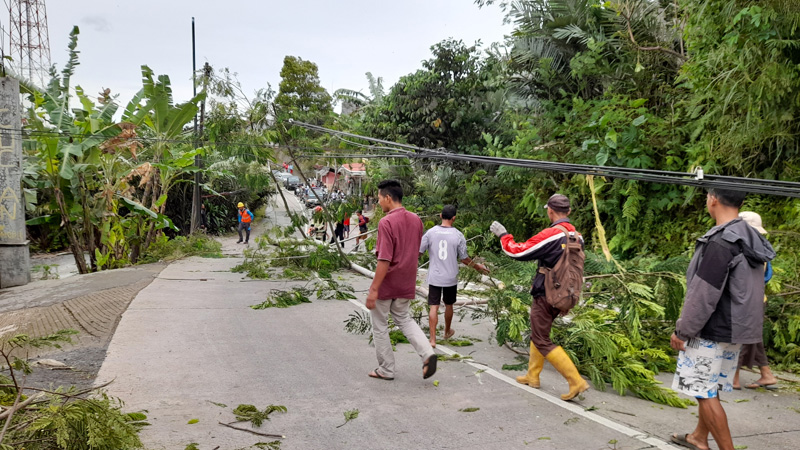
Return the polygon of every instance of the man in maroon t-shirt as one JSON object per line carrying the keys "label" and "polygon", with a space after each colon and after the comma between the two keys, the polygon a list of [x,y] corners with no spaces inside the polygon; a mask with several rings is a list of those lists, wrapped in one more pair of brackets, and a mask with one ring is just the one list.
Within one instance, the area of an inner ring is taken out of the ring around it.
{"label": "man in maroon t-shirt", "polygon": [[388,329],[388,314],[391,313],[394,321],[422,359],[423,363],[423,378],[428,378],[435,373],[438,358],[426,336],[415,321],[411,318],[409,307],[415,295],[418,265],[418,253],[424,230],[421,218],[402,207],[403,192],[400,183],[395,180],[385,180],[378,185],[379,193],[379,203],[386,216],[379,221],[376,251],[378,261],[375,275],[366,300],[366,306],[371,312],[373,339],[379,366],[369,374],[370,377],[388,380],[394,380],[395,360]]}

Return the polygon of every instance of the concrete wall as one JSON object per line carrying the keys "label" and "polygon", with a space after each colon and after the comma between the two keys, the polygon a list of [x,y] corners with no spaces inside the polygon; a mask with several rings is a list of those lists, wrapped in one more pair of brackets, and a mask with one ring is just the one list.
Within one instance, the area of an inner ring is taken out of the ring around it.
{"label": "concrete wall", "polygon": [[30,264],[28,243],[26,239],[24,198],[21,184],[22,172],[22,150],[19,85],[16,80],[8,78],[0,78],[0,288],[22,285],[30,282]]}

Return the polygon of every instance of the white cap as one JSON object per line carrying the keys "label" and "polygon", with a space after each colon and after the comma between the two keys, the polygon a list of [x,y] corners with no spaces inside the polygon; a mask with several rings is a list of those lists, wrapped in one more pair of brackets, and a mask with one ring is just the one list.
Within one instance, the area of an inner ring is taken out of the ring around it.
{"label": "white cap", "polygon": [[748,211],[743,211],[739,213],[739,217],[755,229],[761,234],[767,234],[767,231],[763,228],[762,224],[762,220],[760,215],[754,212]]}

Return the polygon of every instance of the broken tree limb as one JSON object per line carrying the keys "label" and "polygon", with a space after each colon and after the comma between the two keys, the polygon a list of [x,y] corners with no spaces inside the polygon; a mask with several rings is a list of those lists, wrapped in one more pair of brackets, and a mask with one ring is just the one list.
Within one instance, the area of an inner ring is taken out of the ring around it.
{"label": "broken tree limb", "polygon": [[276,185],[276,189],[280,196],[283,201],[286,211],[291,221],[293,226],[300,232],[304,239],[306,238],[305,232],[303,231],[302,227],[296,224],[294,218],[294,212],[290,209],[287,201],[285,197],[278,181],[271,168],[271,166],[268,162],[268,170],[271,177]]}
{"label": "broken tree limb", "polygon": [[375,274],[374,272],[370,270],[352,262],[350,262],[350,268],[355,271],[361,274],[370,278],[374,278]]}
{"label": "broken tree limb", "polygon": [[[505,289],[505,283],[501,281],[486,275],[481,274],[478,281],[482,284],[489,287],[494,287],[498,289]],[[427,272],[427,270],[420,267],[419,271],[423,272]]]}
{"label": "broken tree limb", "polygon": [[33,396],[32,396],[21,402],[11,406],[4,410],[0,415],[0,419],[6,419],[10,415],[14,413],[19,410],[23,409],[42,395],[38,394]]}
{"label": "broken tree limb", "polygon": [[237,430],[246,432],[265,437],[278,438],[282,439],[286,437],[285,435],[263,433],[248,429],[234,426],[223,422],[217,422],[221,425]]}
{"label": "broken tree limb", "polygon": [[526,352],[516,349],[509,345],[509,342],[505,342],[505,344],[504,345],[510,350],[520,355],[522,355],[528,357],[530,356],[529,352]]}
{"label": "broken tree limb", "polygon": [[486,275],[482,274],[480,279],[481,283],[487,285],[487,286],[496,287],[499,289],[505,289],[505,283],[501,281]]}
{"label": "broken tree limb", "polygon": [[[487,304],[489,300],[485,299],[480,299],[473,297],[457,296],[457,301],[453,304],[455,306],[478,305]],[[416,292],[425,299],[428,299],[429,290],[421,286],[416,286]]]}
{"label": "broken tree limb", "polygon": [[[309,181],[305,176],[300,166],[297,162],[293,150],[290,148],[288,148],[289,155],[298,171],[304,182],[310,185]],[[327,207],[323,201],[320,207],[322,208],[324,215],[328,218],[334,218],[333,214],[330,214]],[[339,245],[336,245],[336,248],[340,255],[345,261],[349,263],[349,260],[343,250]],[[335,230],[332,223],[328,223],[334,242],[336,242]],[[338,224],[338,220],[343,220],[336,217]]]}
{"label": "broken tree limb", "polygon": [[[378,229],[372,229],[374,230],[370,230],[365,233],[361,234],[339,241],[338,242],[342,243],[351,241],[363,236],[366,236],[375,233],[377,233]],[[335,245],[333,244],[328,244],[331,245]]]}
{"label": "broken tree limb", "polygon": [[[485,304],[489,301],[485,299],[479,299],[471,297],[461,297],[455,304],[456,306],[477,305]],[[358,273],[374,279],[375,273],[357,264],[350,262],[350,268]],[[427,300],[428,290],[421,286],[417,286],[415,292]]]}

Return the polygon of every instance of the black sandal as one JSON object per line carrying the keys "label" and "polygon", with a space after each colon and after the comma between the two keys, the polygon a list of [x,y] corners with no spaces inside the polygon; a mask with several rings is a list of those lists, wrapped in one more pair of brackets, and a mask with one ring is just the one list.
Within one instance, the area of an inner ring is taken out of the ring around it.
{"label": "black sandal", "polygon": [[426,379],[434,375],[437,369],[438,355],[435,354],[428,358],[428,359],[423,365],[423,378]]}
{"label": "black sandal", "polygon": [[688,441],[688,434],[680,435],[676,433],[671,436],[671,442],[678,445],[688,448],[692,450],[706,450],[700,448],[693,444]]}

